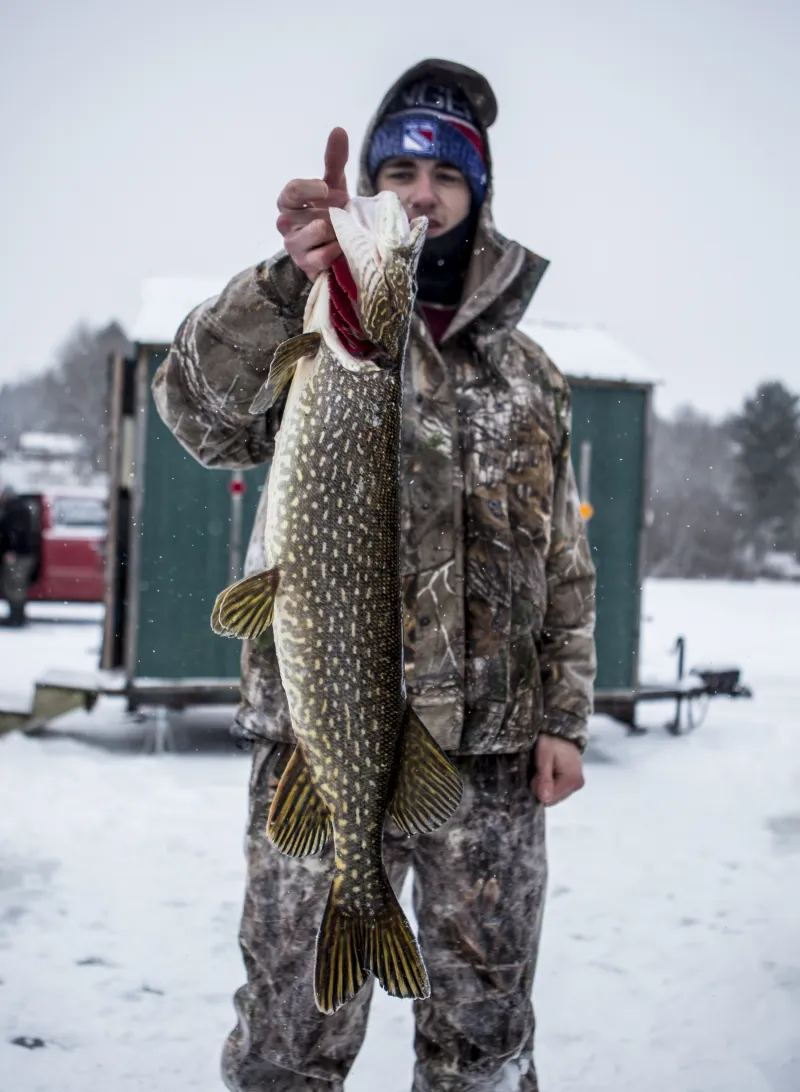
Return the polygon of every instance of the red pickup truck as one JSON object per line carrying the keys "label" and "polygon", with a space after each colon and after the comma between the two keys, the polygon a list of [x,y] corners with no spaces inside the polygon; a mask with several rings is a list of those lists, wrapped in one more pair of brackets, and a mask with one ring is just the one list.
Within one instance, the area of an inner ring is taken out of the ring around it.
{"label": "red pickup truck", "polygon": [[81,486],[65,487],[38,493],[26,493],[25,498],[31,507],[39,537],[40,548],[29,597],[31,601],[100,602],[104,599],[104,559],[107,529],[107,499],[104,491]]}

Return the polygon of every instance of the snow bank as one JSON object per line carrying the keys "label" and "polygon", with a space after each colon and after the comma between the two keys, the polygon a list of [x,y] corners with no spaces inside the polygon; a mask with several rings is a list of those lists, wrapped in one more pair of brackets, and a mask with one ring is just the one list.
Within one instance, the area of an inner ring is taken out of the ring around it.
{"label": "snow bank", "polygon": [[[677,740],[660,730],[670,707],[649,710],[654,731],[633,739],[607,719],[595,718],[584,793],[549,813],[550,878],[543,944],[536,984],[538,1062],[543,1089],[578,1092],[793,1092],[800,1087],[800,757],[798,742],[800,586],[706,584],[665,581],[646,585],[643,659],[647,676],[671,677],[675,635],[687,637],[688,662],[722,660],[740,665],[756,694],[752,702],[715,701],[701,729]],[[249,762],[239,754],[119,755],[61,740],[32,740],[13,735],[0,742],[0,1088],[60,1092],[154,1089],[163,1092],[218,1089],[219,1046],[234,1020],[231,997],[243,974],[236,938],[244,881],[242,850]],[[23,634],[0,630],[0,686],[25,682],[42,667],[92,668],[99,635],[97,621],[41,622]],[[347,1084],[347,1092],[408,1092],[413,1064],[411,1007],[377,992],[365,1045]],[[11,1044],[18,1036],[45,1041],[41,1050]],[[100,718],[124,717],[107,703],[98,707]],[[90,725],[87,714],[71,714],[64,723]]]}

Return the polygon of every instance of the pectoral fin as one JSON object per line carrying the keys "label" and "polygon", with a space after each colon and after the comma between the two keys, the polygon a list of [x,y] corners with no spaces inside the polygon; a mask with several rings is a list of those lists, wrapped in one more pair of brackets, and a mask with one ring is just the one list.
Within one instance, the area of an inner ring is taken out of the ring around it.
{"label": "pectoral fin", "polygon": [[249,639],[259,637],[271,624],[273,619],[275,596],[278,584],[278,570],[273,568],[256,573],[237,582],[225,589],[217,596],[211,616],[211,628],[219,635]]}
{"label": "pectoral fin", "polygon": [[437,829],[452,816],[461,801],[462,785],[456,769],[408,704],[406,711],[402,748],[394,790],[387,809],[389,816],[406,833],[410,835],[430,832]]}
{"label": "pectoral fin", "polygon": [[268,837],[275,847],[289,856],[301,857],[322,851],[332,831],[331,815],[327,805],[313,781],[309,767],[299,744],[292,755],[280,781],[270,809],[267,827]]}
{"label": "pectoral fin", "polygon": [[250,413],[256,415],[266,412],[275,402],[283,389],[293,376],[298,363],[304,356],[313,356],[319,348],[321,340],[320,334],[315,332],[307,332],[284,342],[278,347],[274,355],[267,380],[255,397],[250,407]]}

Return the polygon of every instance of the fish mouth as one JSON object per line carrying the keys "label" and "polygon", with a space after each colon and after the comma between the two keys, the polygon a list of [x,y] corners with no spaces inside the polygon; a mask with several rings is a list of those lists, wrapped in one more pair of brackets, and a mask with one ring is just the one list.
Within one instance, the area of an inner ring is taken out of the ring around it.
{"label": "fish mouth", "polygon": [[383,191],[375,198],[353,198],[345,210],[334,208],[330,209],[331,221],[357,290],[356,308],[364,335],[392,362],[399,365],[404,354],[416,293],[416,270],[428,227],[427,218],[419,217],[410,222],[397,195],[392,191]]}

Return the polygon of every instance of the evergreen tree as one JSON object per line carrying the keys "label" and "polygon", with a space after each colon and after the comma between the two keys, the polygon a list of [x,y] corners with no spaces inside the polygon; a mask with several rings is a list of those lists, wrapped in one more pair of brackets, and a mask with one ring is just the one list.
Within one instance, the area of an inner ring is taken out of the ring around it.
{"label": "evergreen tree", "polygon": [[742,411],[729,422],[729,433],[735,444],[734,460],[737,489],[742,505],[751,544],[760,558],[769,549],[800,552],[800,399],[779,382],[768,382],[760,385],[753,396],[745,401]]}

